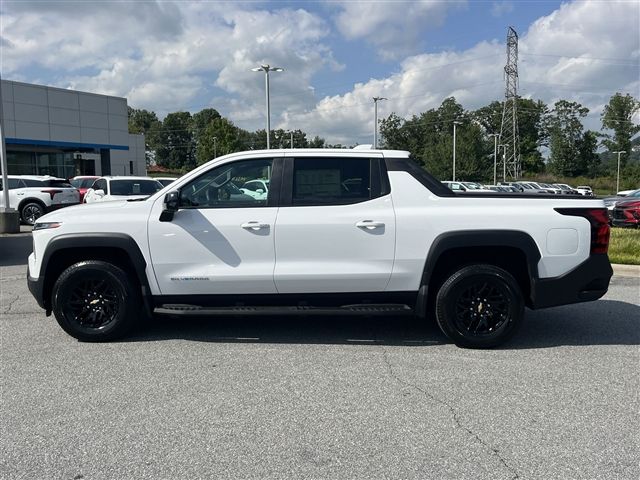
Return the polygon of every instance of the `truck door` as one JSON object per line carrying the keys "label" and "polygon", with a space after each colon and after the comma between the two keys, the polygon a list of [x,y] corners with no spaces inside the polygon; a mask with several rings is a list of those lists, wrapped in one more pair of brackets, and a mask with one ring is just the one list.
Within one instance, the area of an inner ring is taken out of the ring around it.
{"label": "truck door", "polygon": [[395,249],[395,217],[382,156],[375,155],[359,158],[349,155],[333,154],[329,157],[310,154],[296,153],[296,158],[286,158],[283,179],[283,186],[275,232],[276,246],[275,283],[279,293],[376,292],[385,290],[392,271]]}
{"label": "truck door", "polygon": [[244,159],[215,166],[179,188],[179,209],[170,221],[158,221],[163,208],[163,199],[158,199],[149,218],[148,236],[153,267],[162,295],[259,294],[276,292],[273,276],[275,258],[274,241],[274,228],[277,211],[277,200],[270,192],[269,196],[252,196],[243,192],[239,187],[249,181],[258,179],[268,181],[282,159],[264,158]]}

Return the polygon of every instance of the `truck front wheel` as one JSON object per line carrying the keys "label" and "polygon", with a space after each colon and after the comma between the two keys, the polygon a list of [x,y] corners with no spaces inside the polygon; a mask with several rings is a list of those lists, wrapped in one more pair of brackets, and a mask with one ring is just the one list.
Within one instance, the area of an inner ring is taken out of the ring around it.
{"label": "truck front wheel", "polygon": [[454,272],[442,285],[437,293],[435,302],[437,323],[444,334],[458,346],[468,348],[489,348],[497,346],[510,339],[520,326],[524,315],[524,301],[520,287],[512,275],[503,269],[490,265],[468,265]]}
{"label": "truck front wheel", "polygon": [[139,308],[138,290],[125,271],[110,263],[102,261],[86,260],[75,264],[67,268],[59,277],[53,286],[52,295],[52,309],[59,324],[68,334],[81,341],[109,341],[124,336],[134,324]]}

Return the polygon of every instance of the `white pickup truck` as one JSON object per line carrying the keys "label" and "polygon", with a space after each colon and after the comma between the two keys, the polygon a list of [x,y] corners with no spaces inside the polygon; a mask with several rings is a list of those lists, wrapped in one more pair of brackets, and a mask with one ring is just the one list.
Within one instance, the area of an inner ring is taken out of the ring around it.
{"label": "white pickup truck", "polygon": [[[243,152],[220,157],[190,172],[156,194],[144,199],[72,207],[40,217],[33,230],[34,251],[29,258],[28,282],[31,292],[49,316],[52,311],[63,330],[81,341],[102,341],[124,336],[143,315],[195,316],[268,314],[411,315],[434,318],[446,336],[461,347],[495,347],[513,335],[523,320],[525,306],[534,309],[597,299],[606,293],[612,272],[607,254],[609,231],[607,212],[601,200],[534,195],[454,193],[410,160],[408,152],[384,150],[293,149]],[[253,180],[269,181],[267,197],[244,195],[239,187]]]}

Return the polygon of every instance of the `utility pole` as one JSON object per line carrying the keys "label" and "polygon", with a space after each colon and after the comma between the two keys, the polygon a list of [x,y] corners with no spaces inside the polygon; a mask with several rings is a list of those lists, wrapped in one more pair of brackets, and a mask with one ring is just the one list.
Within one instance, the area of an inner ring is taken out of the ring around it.
{"label": "utility pole", "polygon": [[452,181],[455,181],[456,173],[456,127],[457,125],[461,125],[462,123],[458,121],[454,121],[453,124],[453,152],[452,173]]}
{"label": "utility pole", "polygon": [[269,80],[269,72],[281,72],[285,69],[278,67],[272,67],[267,64],[257,67],[252,69],[253,72],[264,71],[265,73],[265,81],[266,103],[266,125],[267,149],[270,149],[270,95],[269,91],[270,87]]}
{"label": "utility pole", "polygon": [[505,98],[500,133],[500,138],[504,140],[506,145],[512,147],[510,152],[505,151],[505,176],[509,175],[510,179],[516,180],[521,176],[522,172],[520,153],[520,144],[518,123],[517,119],[518,85],[519,81],[518,72],[518,34],[512,26],[508,28],[506,51],[507,49],[507,62],[504,68],[504,75],[506,83],[505,90]]}
{"label": "utility pole", "polygon": [[295,148],[294,147],[294,134],[292,130],[290,133],[290,139],[291,149]]}
{"label": "utility pole", "polygon": [[499,134],[490,134],[489,137],[494,137],[494,170],[493,181],[493,185],[497,185],[497,156],[498,140]]}
{"label": "utility pole", "polygon": [[373,97],[374,105],[374,141],[373,148],[376,149],[378,148],[378,101],[381,100],[387,100],[387,98],[383,97]]}
{"label": "utility pole", "polygon": [[217,137],[215,136],[213,137],[214,147],[214,159],[217,158]]}
{"label": "utility pole", "polygon": [[1,88],[2,80],[0,76],[0,165],[2,172],[2,187],[3,207],[0,207],[0,233],[17,233],[20,231],[19,214],[16,210],[11,208],[9,201],[8,167],[7,165],[6,148],[4,132],[5,118],[3,114],[2,103],[2,95]]}
{"label": "utility pole", "polygon": [[620,172],[620,155],[626,153],[626,151],[615,151],[617,152],[612,152],[610,153],[617,154],[617,174],[616,193],[620,190],[619,186]]}

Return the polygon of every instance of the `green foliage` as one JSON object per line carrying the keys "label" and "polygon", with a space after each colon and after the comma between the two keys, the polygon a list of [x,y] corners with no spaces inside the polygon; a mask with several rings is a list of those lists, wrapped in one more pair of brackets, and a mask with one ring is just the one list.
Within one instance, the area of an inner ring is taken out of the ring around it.
{"label": "green foliage", "polygon": [[153,152],[156,148],[157,136],[162,124],[158,119],[154,112],[143,109],[135,109],[131,107],[128,107],[128,127],[129,133],[136,134],[145,134],[145,156],[147,165],[149,165],[153,157]]}
{"label": "green foliage", "polygon": [[229,120],[221,116],[210,121],[204,130],[200,135],[200,140],[197,146],[197,157],[199,165],[219,156],[238,151],[243,150],[240,129]]}
{"label": "green foliage", "polygon": [[573,176],[584,174],[586,170],[583,159],[580,158],[581,141],[583,137],[583,126],[580,119],[585,117],[589,110],[578,103],[561,100],[554,104],[554,108],[546,117],[544,123],[545,132],[549,138],[550,155],[549,164],[550,171],[558,175]]}
{"label": "green foliage", "polygon": [[156,161],[158,165],[173,169],[179,169],[187,171],[195,167],[194,142],[191,126],[191,122],[192,118],[190,112],[175,112],[167,115],[164,120],[158,132],[156,144]]}
{"label": "green foliage", "polygon": [[640,265],[640,229],[618,228],[612,228],[608,253],[611,263]]}
{"label": "green foliage", "polygon": [[460,122],[456,129],[456,178],[464,178],[470,180],[478,180],[488,178],[491,174],[493,167],[493,144],[484,136],[482,126],[456,102],[455,98],[451,97],[444,100],[439,109],[432,109],[406,120],[393,113],[386,119],[382,120],[380,130],[384,146],[388,148],[410,150],[413,154],[415,159],[437,178],[443,180],[452,178],[453,158],[453,120]]}
{"label": "green foliage", "polygon": [[609,130],[613,130],[613,136],[607,133],[603,134],[604,139],[602,143],[611,151],[624,151],[627,153],[621,155],[620,162],[622,167],[625,167],[632,151],[632,138],[636,133],[640,132],[640,125],[633,122],[633,117],[640,109],[640,102],[629,94],[623,95],[620,93],[616,93],[605,107],[601,117],[603,129]]}

